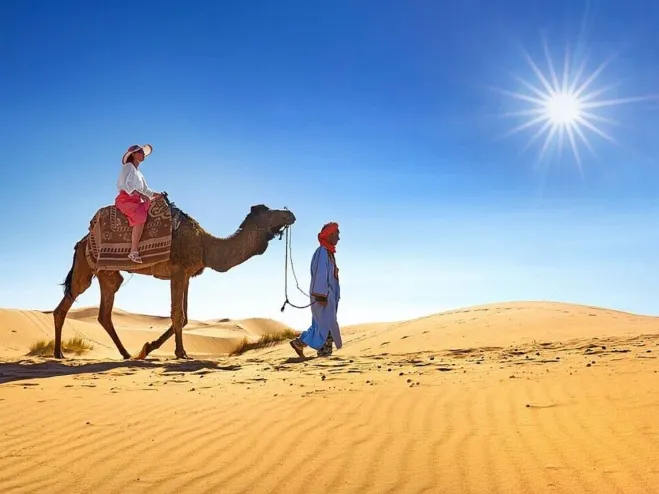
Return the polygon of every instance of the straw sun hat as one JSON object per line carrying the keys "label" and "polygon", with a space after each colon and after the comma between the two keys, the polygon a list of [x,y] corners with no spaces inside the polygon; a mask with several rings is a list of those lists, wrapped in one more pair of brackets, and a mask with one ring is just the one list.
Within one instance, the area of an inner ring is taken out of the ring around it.
{"label": "straw sun hat", "polygon": [[130,155],[141,150],[144,154],[145,158],[152,153],[153,147],[148,144],[143,145],[131,145],[128,149],[124,154],[122,158],[122,164],[126,164],[128,159]]}

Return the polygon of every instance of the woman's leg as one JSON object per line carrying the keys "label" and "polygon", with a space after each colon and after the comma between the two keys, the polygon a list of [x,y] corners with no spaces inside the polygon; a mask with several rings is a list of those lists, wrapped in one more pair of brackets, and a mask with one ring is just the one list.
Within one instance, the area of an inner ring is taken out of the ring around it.
{"label": "woman's leg", "polygon": [[141,224],[137,224],[133,226],[131,240],[131,251],[138,252],[139,248],[139,242],[141,238],[144,228],[145,224],[143,223]]}
{"label": "woman's leg", "polygon": [[141,263],[142,261],[139,255],[139,244],[147,220],[150,203],[141,200],[136,194],[130,195],[121,193],[115,200],[115,205],[119,211],[125,215],[132,229],[131,234],[131,248],[128,257],[134,262]]}
{"label": "woman's leg", "polygon": [[136,224],[132,227],[131,240],[131,250],[128,256],[130,260],[136,263],[141,263],[143,262],[139,254],[139,242],[144,229],[145,223]]}

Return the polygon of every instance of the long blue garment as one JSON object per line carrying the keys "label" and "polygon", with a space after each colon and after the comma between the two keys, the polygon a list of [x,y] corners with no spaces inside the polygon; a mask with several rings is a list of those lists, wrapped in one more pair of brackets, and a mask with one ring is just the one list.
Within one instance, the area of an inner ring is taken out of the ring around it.
{"label": "long blue garment", "polygon": [[310,289],[311,301],[315,300],[313,295],[327,296],[327,304],[323,306],[317,303],[311,304],[312,320],[311,326],[300,335],[300,340],[311,348],[318,350],[322,347],[330,333],[338,350],[342,347],[342,340],[337,318],[338,305],[340,298],[340,287],[336,265],[326,248],[319,246],[311,259],[311,276]]}

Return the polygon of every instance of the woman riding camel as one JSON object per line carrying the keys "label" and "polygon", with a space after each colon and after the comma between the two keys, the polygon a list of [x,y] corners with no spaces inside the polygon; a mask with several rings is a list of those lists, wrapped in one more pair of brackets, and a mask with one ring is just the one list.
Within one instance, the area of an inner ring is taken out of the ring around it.
{"label": "woman riding camel", "polygon": [[131,145],[122,158],[122,168],[117,183],[119,193],[115,200],[115,206],[127,217],[129,224],[132,228],[131,245],[131,251],[127,257],[132,261],[139,264],[143,262],[139,255],[139,244],[147,218],[151,201],[163,195],[149,188],[144,177],[138,168],[147,156],[151,154],[153,149],[151,145],[147,144],[142,146],[138,145]]}

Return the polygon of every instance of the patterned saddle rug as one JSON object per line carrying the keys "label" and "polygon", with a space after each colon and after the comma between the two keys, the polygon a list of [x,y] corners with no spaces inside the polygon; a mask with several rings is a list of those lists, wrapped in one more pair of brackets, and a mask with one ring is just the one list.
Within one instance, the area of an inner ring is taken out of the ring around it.
{"label": "patterned saddle rug", "polygon": [[103,270],[116,271],[147,267],[170,260],[172,237],[174,223],[170,206],[165,199],[160,198],[151,202],[143,233],[139,245],[139,253],[144,263],[138,264],[133,262],[127,257],[130,251],[132,227],[129,225],[127,217],[113,205],[104,207],[98,210],[90,223],[86,254],[89,265],[95,272]]}

